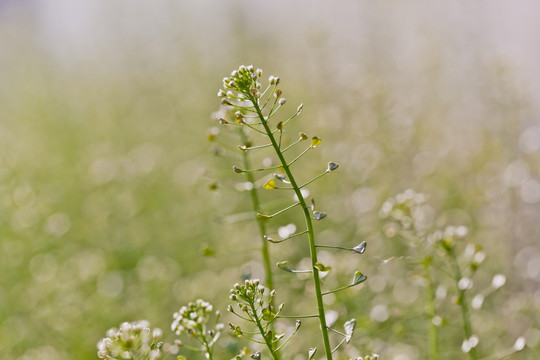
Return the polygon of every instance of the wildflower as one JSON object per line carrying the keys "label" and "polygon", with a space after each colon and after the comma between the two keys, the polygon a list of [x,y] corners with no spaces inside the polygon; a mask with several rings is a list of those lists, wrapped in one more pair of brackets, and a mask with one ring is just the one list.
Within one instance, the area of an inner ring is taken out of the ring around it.
{"label": "wildflower", "polygon": [[148,321],[143,320],[130,323],[126,322],[122,323],[118,328],[112,328],[107,331],[107,336],[98,342],[97,346],[98,350],[97,354],[100,359],[110,359],[114,358],[131,359],[137,359],[148,353],[150,360],[156,360],[162,357],[161,348],[163,343],[158,341],[162,335],[162,330],[158,328],[151,329]]}

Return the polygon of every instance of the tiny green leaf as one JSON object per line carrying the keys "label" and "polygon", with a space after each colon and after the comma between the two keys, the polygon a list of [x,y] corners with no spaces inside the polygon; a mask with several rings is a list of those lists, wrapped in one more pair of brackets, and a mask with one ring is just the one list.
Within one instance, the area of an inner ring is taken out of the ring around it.
{"label": "tiny green leaf", "polygon": [[275,189],[276,187],[275,180],[273,179],[269,179],[263,186],[263,188],[268,189]]}
{"label": "tiny green leaf", "polygon": [[367,278],[368,277],[359,271],[356,271],[354,274],[353,282],[352,285],[356,285],[361,283],[365,281]]}
{"label": "tiny green leaf", "polygon": [[314,138],[313,136],[311,143],[311,147],[315,147],[319,145],[322,141],[323,140],[315,136]]}
{"label": "tiny green leaf", "polygon": [[310,348],[308,354],[308,360],[314,359],[313,358],[317,350],[316,346],[315,348]]}

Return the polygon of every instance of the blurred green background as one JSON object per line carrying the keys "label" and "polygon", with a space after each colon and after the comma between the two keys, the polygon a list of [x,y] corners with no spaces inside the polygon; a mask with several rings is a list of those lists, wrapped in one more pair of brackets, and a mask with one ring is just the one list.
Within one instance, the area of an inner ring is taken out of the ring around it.
{"label": "blurred green background", "polygon": [[[389,360],[426,359],[426,333],[420,285],[414,282],[414,267],[399,261],[385,263],[383,259],[406,254],[405,244],[384,238],[378,212],[385,199],[409,187],[429,195],[434,224],[466,224],[472,240],[483,245],[488,256],[471,293],[485,292],[494,274],[506,274],[508,283],[472,314],[473,325],[480,338],[480,353],[505,352],[520,335],[528,341],[526,349],[510,358],[538,359],[540,355],[540,48],[538,41],[540,5],[533,1],[487,2],[309,1],[183,1],[1,0],[0,5],[0,359],[96,359],[95,345],[107,329],[124,321],[144,319],[168,330],[174,310],[199,296],[225,310],[229,286],[247,274],[262,277],[256,226],[231,215],[250,211],[248,195],[235,189],[243,177],[232,173],[231,166],[240,162],[234,135],[221,128],[219,144],[207,142],[208,129],[217,125],[211,115],[220,108],[216,94],[222,79],[240,64],[252,64],[280,77],[290,113],[302,101],[306,109],[284,140],[294,139],[300,129],[325,141],[297,166],[306,180],[326,169],[327,161],[339,162],[340,170],[310,187],[319,207],[330,215],[316,227],[320,241],[351,246],[367,239],[369,251],[361,257],[325,251],[320,256],[336,269],[327,286],[331,287],[348,280],[353,270],[360,269],[370,277],[366,284],[328,300],[339,324],[355,316],[359,321],[358,335],[344,351],[351,356],[378,350]],[[293,310],[314,308],[310,283],[279,273],[278,294]],[[461,352],[460,322],[450,294],[439,303],[450,321],[442,329],[444,359],[466,358]],[[303,243],[272,247],[272,262],[287,260],[300,265],[307,254]],[[316,325],[306,327],[291,349],[302,360],[307,348],[319,342]],[[301,228],[300,218],[293,213],[270,224],[272,231],[290,222]],[[215,256],[203,256],[206,245],[215,251]],[[223,347],[223,359],[233,356]],[[223,346],[234,341],[224,335]],[[267,154],[252,160],[259,164]]]}

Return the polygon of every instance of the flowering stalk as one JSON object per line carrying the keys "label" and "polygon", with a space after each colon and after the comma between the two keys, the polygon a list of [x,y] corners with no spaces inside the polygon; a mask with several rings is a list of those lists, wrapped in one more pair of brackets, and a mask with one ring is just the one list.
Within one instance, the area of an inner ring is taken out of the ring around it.
{"label": "flowering stalk", "polygon": [[313,271],[313,279],[315,290],[319,320],[321,328],[325,351],[327,359],[332,360],[332,355],[326,322],[325,311],[322,296],[319,271],[316,265],[318,263],[317,256],[317,250],[315,244],[315,239],[311,215],[300,188],[297,184],[288,164],[284,157],[278,144],[256,100],[251,94],[248,99],[252,102],[254,107],[269,138],[275,151],[297,197],[303,212],[308,233],[311,260]]}
{"label": "flowering stalk", "polygon": [[157,360],[161,358],[162,354],[161,350],[163,343],[159,341],[163,334],[160,328],[151,329],[148,321],[143,320],[130,323],[126,322],[122,323],[118,328],[112,328],[107,331],[107,337],[103,338],[97,345],[98,349],[98,358],[109,360],[120,358],[130,360]]}
{"label": "flowering stalk", "polygon": [[[255,180],[252,172],[247,172],[246,176],[249,183],[254,184],[249,191],[255,215],[255,219],[258,225],[262,244],[261,250],[263,266],[265,274],[265,280],[266,286],[270,289],[274,289],[273,277],[268,243],[264,237],[267,233],[265,221],[266,220],[256,215],[262,212],[258,192],[254,185]],[[240,132],[243,145],[246,150],[242,151],[243,165],[245,169],[250,169],[250,164],[248,152],[248,148],[249,142],[243,129],[240,129]],[[273,305],[273,298],[271,298],[271,305]]]}
{"label": "flowering stalk", "polygon": [[435,360],[439,359],[438,327],[439,325],[435,323],[436,313],[435,297],[435,292],[433,280],[430,267],[432,261],[432,257],[425,257],[423,264],[423,274],[425,278],[427,283],[426,302],[427,303],[426,312],[427,315],[430,320],[429,333],[429,349],[430,359]]}
{"label": "flowering stalk", "polygon": [[[452,271],[457,293],[457,304],[459,305],[462,317],[464,335],[465,339],[462,346],[462,350],[468,353],[471,360],[478,360],[478,355],[476,349],[478,341],[478,337],[473,334],[469,311],[468,303],[466,295],[466,291],[472,287],[472,280],[464,276],[459,264],[455,247],[456,243],[455,238],[464,237],[466,233],[465,228],[461,227],[457,229],[453,227],[447,227],[439,242],[449,259],[450,265]],[[474,274],[484,257],[483,253],[479,247],[474,246],[474,252],[469,267]]]}
{"label": "flowering stalk", "polygon": [[426,224],[422,223],[424,217],[422,214],[426,196],[409,189],[388,200],[383,205],[381,211],[381,216],[391,222],[397,225],[399,235],[410,244],[410,246],[416,249],[417,255],[421,260],[423,278],[426,282],[427,289],[425,298],[426,304],[426,309],[425,314],[429,320],[429,328],[428,332],[429,342],[429,359],[434,360],[439,360],[439,342],[438,325],[436,322],[437,314],[436,310],[434,281],[431,272],[431,265],[433,261],[433,257],[431,253],[433,250],[430,242],[426,237],[425,230]]}
{"label": "flowering stalk", "polygon": [[[176,345],[184,347],[190,350],[204,353],[206,359],[213,360],[213,355],[214,345],[219,338],[224,326],[219,321],[221,314],[219,311],[214,311],[211,304],[201,299],[199,299],[194,302],[190,302],[185,306],[181,307],[178,312],[173,314],[174,319],[171,325],[171,329],[177,336],[185,335],[196,340],[199,344],[199,347],[193,347],[185,344],[178,340]],[[214,314],[215,319],[213,326],[208,323],[212,314]]]}
{"label": "flowering stalk", "polygon": [[[242,284],[235,284],[231,292],[230,299],[237,304],[239,311],[238,313],[232,305],[228,305],[228,311],[240,318],[249,322],[256,326],[256,331],[248,331],[229,323],[234,336],[242,336],[254,342],[261,344],[265,344],[274,360],[280,360],[279,352],[297,332],[301,325],[301,321],[297,319],[295,331],[282,341],[286,334],[275,334],[271,326],[275,320],[281,317],[280,313],[284,305],[280,305],[276,312],[271,303],[276,294],[275,290],[270,291],[267,301],[265,298],[265,287],[261,285],[257,278],[252,280],[247,280]],[[262,337],[262,341],[252,337],[258,333]],[[260,358],[260,353],[252,354],[252,358]]]}
{"label": "flowering stalk", "polygon": [[[338,164],[330,162],[326,171],[302,184],[298,182],[291,168],[304,155],[322,142],[319,137],[312,137],[310,145],[296,157],[288,161],[284,153],[296,145],[308,139],[307,135],[300,133],[298,140],[282,148],[282,140],[285,126],[302,112],[303,105],[299,106],[294,114],[287,119],[271,126],[270,121],[277,112],[286,102],[277,86],[281,81],[278,77],[270,76],[268,86],[263,90],[259,82],[263,71],[252,66],[242,66],[238,69],[233,71],[230,77],[223,78],[224,88],[217,92],[223,105],[231,107],[236,110],[234,120],[219,119],[219,124],[241,126],[247,130],[264,135],[270,142],[263,145],[253,146],[247,142],[239,147],[243,152],[271,147],[279,161],[279,165],[251,169],[245,156],[243,168],[233,167],[234,172],[246,174],[248,181],[254,184],[254,173],[272,170],[279,170],[283,172],[273,175],[285,185],[278,185],[274,178],[268,179],[262,188],[272,190],[293,190],[296,202],[270,215],[259,212],[258,217],[259,226],[262,232],[267,231],[263,222],[268,220],[298,206],[302,209],[306,230],[285,237],[280,240],[274,240],[265,234],[262,238],[273,243],[278,243],[307,233],[310,252],[311,268],[303,270],[293,270],[286,261],[278,262],[278,268],[291,273],[312,273],[317,307],[317,315],[320,325],[326,359],[331,360],[334,352],[345,342],[349,342],[354,329],[355,319],[349,320],[344,338],[334,349],[331,348],[328,331],[336,331],[327,327],[323,296],[355,286],[366,280],[366,276],[359,271],[355,272],[352,283],[334,290],[323,292],[321,288],[321,272],[328,272],[330,268],[318,262],[317,247],[324,247],[342,249],[358,254],[364,253],[365,243],[352,248],[316,245],[312,219],[320,220],[326,217],[326,213],[314,210],[314,201],[309,207],[301,189],[338,168]],[[284,344],[275,349],[272,344],[267,344],[272,356],[276,358],[277,349],[281,348]],[[252,199],[255,208],[260,208],[256,194],[252,191]],[[309,358],[314,356],[316,348],[311,348]],[[267,270],[266,255],[263,247],[263,256]],[[250,316],[256,324],[257,318]]]}

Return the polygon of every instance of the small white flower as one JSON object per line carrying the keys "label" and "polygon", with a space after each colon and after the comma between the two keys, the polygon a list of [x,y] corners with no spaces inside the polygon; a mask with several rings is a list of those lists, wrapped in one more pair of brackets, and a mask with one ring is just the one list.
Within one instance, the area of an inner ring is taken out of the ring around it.
{"label": "small white flower", "polygon": [[497,289],[503,286],[506,282],[506,276],[502,274],[498,274],[493,277],[491,286],[495,289]]}
{"label": "small white flower", "polygon": [[472,288],[473,286],[473,280],[467,277],[464,277],[460,279],[458,283],[458,288],[461,290],[467,290]]}

